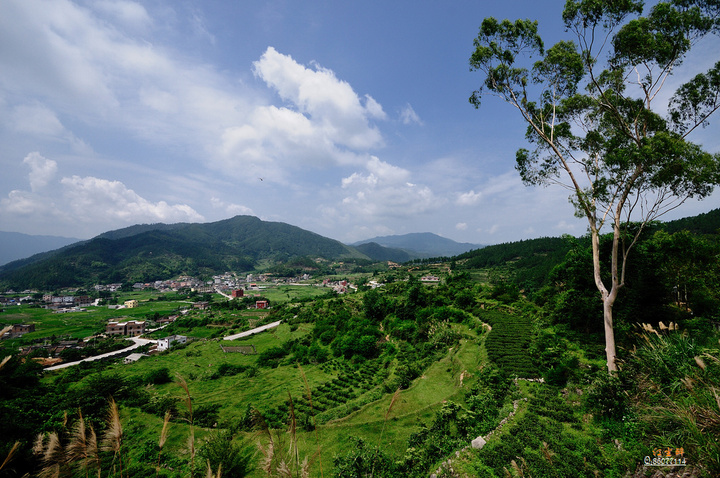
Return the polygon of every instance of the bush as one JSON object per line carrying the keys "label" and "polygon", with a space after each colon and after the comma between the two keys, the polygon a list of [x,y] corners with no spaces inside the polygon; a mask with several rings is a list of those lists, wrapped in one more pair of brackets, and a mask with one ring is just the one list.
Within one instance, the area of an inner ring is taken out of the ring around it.
{"label": "bush", "polygon": [[252,447],[244,443],[240,445],[233,442],[233,437],[228,431],[221,431],[210,435],[208,439],[201,446],[198,453],[205,463],[208,463],[212,470],[217,471],[221,466],[221,473],[223,477],[230,478],[239,478],[247,475],[253,470],[252,463],[253,451]]}
{"label": "bush", "polygon": [[611,375],[604,371],[600,371],[597,378],[593,381],[585,396],[585,408],[598,417],[616,419],[620,418],[626,413],[628,406],[626,394],[621,381],[616,375]]}
{"label": "bush", "polygon": [[145,383],[150,384],[160,385],[161,384],[170,383],[172,380],[169,369],[165,367],[159,369],[153,370],[148,373],[145,378]]}

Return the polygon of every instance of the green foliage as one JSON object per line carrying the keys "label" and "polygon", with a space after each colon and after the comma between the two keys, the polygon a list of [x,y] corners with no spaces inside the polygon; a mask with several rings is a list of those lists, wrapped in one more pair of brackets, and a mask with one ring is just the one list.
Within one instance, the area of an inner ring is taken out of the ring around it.
{"label": "green foliage", "polygon": [[235,443],[232,435],[226,431],[213,432],[203,443],[198,450],[198,455],[202,458],[204,462],[209,463],[212,470],[216,470],[221,469],[221,476],[228,478],[241,478],[247,475],[253,471],[253,456],[254,452],[253,447],[249,444],[243,443],[239,444]]}
{"label": "green foliage", "polygon": [[530,351],[545,381],[551,385],[560,386],[566,385],[569,380],[576,381],[580,374],[579,361],[578,357],[570,353],[567,340],[554,331],[541,330],[533,342]]}
{"label": "green foliage", "polygon": [[365,440],[357,437],[349,437],[350,446],[348,454],[334,457],[334,472],[335,476],[353,478],[362,478],[370,476],[376,476],[380,478],[388,478],[392,477],[403,476],[399,471],[395,462],[378,447],[367,444]]}
{"label": "green foliage", "polygon": [[537,368],[533,362],[528,350],[531,344],[533,331],[530,320],[526,317],[518,314],[514,315],[498,311],[489,310],[482,313],[479,318],[491,325],[492,329],[487,338],[485,344],[490,359],[500,368],[508,373],[519,377],[530,378],[537,376]]}
{"label": "green foliage", "polygon": [[520,241],[489,246],[462,254],[455,258],[462,270],[506,267],[509,275],[506,279],[527,292],[535,292],[548,282],[548,276],[552,268],[558,264],[572,246],[573,242],[570,238],[542,238]]}
{"label": "green foliage", "polygon": [[[578,216],[587,218],[592,245],[592,278],[602,296],[608,371],[617,370],[612,308],[632,269],[627,256],[643,234],[644,226],[688,199],[706,197],[720,181],[720,155],[708,153],[688,140],[687,135],[698,127],[707,125],[710,116],[717,111],[720,88],[720,62],[679,87],[666,105],[658,104],[671,82],[667,81],[699,39],[718,33],[718,9],[716,1],[682,2],[659,2],[646,12],[641,1],[602,2],[595,0],[568,1],[562,16],[568,31],[578,42],[563,40],[546,50],[535,23],[529,20],[501,21],[487,17],[482,23],[470,60],[471,69],[482,73],[481,85],[469,98],[476,108],[486,91],[517,109],[526,128],[526,138],[533,146],[533,151],[523,148],[516,152],[516,167],[524,183],[531,185],[559,184],[572,192],[570,199]],[[613,233],[609,254],[598,247],[602,227],[610,226]],[[648,296],[647,291],[630,302],[638,305],[637,311],[648,311],[638,299]],[[609,277],[600,267],[610,265]],[[660,116],[669,108],[670,118]],[[631,220],[640,220],[640,228]]]}
{"label": "green foliage", "polygon": [[490,440],[478,454],[472,465],[475,469],[490,470],[497,476],[507,476],[506,470],[513,470],[513,461],[524,470],[525,476],[556,476],[595,477],[597,472],[607,465],[595,439],[583,437],[562,424],[577,422],[572,406],[558,395],[558,390],[552,387],[543,386],[529,402],[527,410],[519,420],[511,426],[497,439]]}
{"label": "green foliage", "polygon": [[[52,290],[57,288],[115,282],[146,282],[166,279],[183,274],[199,276],[221,273],[229,270],[242,271],[253,270],[259,260],[281,261],[301,257],[322,257],[330,259],[344,257],[362,257],[362,254],[337,241],[282,223],[265,222],[250,216],[238,216],[227,220],[204,224],[186,224],[138,226],[110,232],[98,237],[58,251],[49,257],[41,256],[39,262],[17,261],[0,268],[0,283],[8,288]],[[298,259],[294,259],[295,263],[306,264]]]}
{"label": "green foliage", "polygon": [[170,375],[170,370],[166,367],[153,370],[146,375],[145,382],[149,384],[159,385],[172,382],[172,378]]}

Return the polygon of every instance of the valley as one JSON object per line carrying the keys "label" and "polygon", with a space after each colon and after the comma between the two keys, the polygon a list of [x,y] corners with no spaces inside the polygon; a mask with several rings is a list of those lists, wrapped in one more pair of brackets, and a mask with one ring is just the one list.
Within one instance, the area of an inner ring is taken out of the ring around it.
{"label": "valley", "polygon": [[[187,274],[143,283],[121,282],[91,287],[4,294],[0,326],[26,324],[23,335],[0,341],[5,360],[0,371],[0,427],[8,432],[0,445],[17,469],[37,473],[59,470],[115,476],[207,476],[256,476],[644,476],[659,450],[668,450],[698,476],[712,476],[720,465],[713,456],[720,407],[714,400],[720,375],[717,322],[719,267],[706,267],[719,257],[713,225],[693,233],[671,223],[648,232],[632,262],[636,270],[616,311],[622,370],[616,378],[607,374],[594,289],[588,282],[588,246],[583,238],[548,238],[486,247],[444,260],[413,260],[406,263],[292,259],[284,269],[269,261],[263,269],[195,278]],[[144,347],[109,358],[54,370],[50,366],[127,347],[126,337],[107,334],[108,322],[143,324]],[[108,444],[116,427],[123,429],[118,448],[98,448],[92,461],[78,461],[72,450],[94,434]],[[56,305],[55,297],[97,301],[73,310]],[[306,264],[299,275],[276,275],[294,264]],[[154,343],[167,336],[178,338],[161,352]],[[676,292],[678,280],[693,284],[681,298]],[[44,438],[34,455],[31,444],[39,432]],[[638,267],[661,260],[673,267]],[[265,331],[245,337],[243,332],[268,325]],[[108,423],[108,409],[118,417],[117,426]]]}

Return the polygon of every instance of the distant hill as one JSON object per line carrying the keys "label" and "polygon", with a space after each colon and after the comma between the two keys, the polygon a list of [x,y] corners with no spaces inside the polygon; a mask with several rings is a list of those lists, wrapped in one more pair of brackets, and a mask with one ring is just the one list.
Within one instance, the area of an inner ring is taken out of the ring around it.
{"label": "distant hill", "polygon": [[696,234],[717,234],[720,230],[720,209],[715,209],[706,213],[702,213],[696,216],[689,217],[671,221],[664,223],[663,228],[668,232],[673,233],[682,230],[687,230]]}
{"label": "distant hill", "polygon": [[31,235],[13,232],[6,232],[0,231],[0,266],[16,260],[26,258],[36,254],[57,249],[80,241],[80,239],[45,235]]}
{"label": "distant hill", "polygon": [[32,288],[47,290],[63,287],[113,282],[144,282],[172,277],[181,274],[206,275],[231,271],[246,271],[254,269],[259,261],[281,262],[297,256],[320,257],[328,259],[347,258],[369,259],[354,248],[295,226],[276,222],[266,222],[251,216],[237,216],[227,220],[204,224],[142,225],[109,232],[77,245],[68,247],[51,254],[46,253],[0,267],[0,284],[7,288],[21,289]]}
{"label": "distant hill", "polygon": [[427,233],[414,233],[399,235],[383,236],[356,242],[351,245],[357,247],[363,244],[374,243],[385,247],[404,250],[409,253],[410,259],[418,258],[441,257],[452,257],[474,249],[478,249],[483,247],[482,245],[466,243],[460,243],[434,234],[425,232]]}
{"label": "distant hill", "polygon": [[400,249],[391,248],[382,246],[374,242],[366,243],[355,246],[355,248],[375,261],[391,261],[401,263],[409,261],[413,258],[408,252]]}
{"label": "distant hill", "polygon": [[504,268],[507,272],[507,276],[522,288],[530,290],[536,290],[545,283],[552,268],[563,261],[567,253],[572,247],[575,242],[583,242],[584,238],[575,239],[567,237],[548,237],[525,240],[488,246],[459,255],[455,259],[460,269],[475,269]]}

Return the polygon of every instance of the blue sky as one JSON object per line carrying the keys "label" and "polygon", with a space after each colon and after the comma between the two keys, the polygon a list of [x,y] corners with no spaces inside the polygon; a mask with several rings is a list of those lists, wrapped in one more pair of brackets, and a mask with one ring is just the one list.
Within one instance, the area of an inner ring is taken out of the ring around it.
{"label": "blue sky", "polygon": [[[574,217],[564,189],[523,187],[514,168],[514,152],[524,145],[524,126],[513,109],[491,97],[476,111],[466,100],[481,79],[467,67],[473,40],[484,17],[537,19],[548,46],[565,35],[560,17],[564,1],[362,1],[227,1],[3,0],[0,11],[0,230],[84,238],[137,223],[208,222],[243,214],[292,224],[347,243],[380,235],[431,232],[462,242],[489,244],[542,236],[585,233],[585,222]],[[705,68],[718,59],[719,42],[715,39],[701,44],[685,66]],[[688,216],[720,207],[720,192],[705,200],[688,202],[667,218]],[[720,119],[691,138],[713,152],[720,152]]]}

